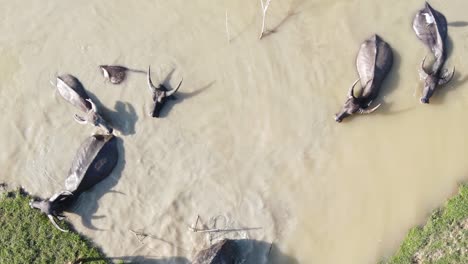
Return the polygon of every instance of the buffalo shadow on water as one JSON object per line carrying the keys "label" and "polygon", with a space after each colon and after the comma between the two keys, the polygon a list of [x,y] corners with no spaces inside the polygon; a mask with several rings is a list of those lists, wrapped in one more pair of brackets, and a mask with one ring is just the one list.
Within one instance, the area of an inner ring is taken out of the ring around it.
{"label": "buffalo shadow on water", "polygon": [[301,0],[303,1],[299,1],[296,5],[294,1],[290,4],[288,12],[284,18],[277,24],[273,28],[269,29],[266,29],[266,24],[265,27],[265,31],[263,34],[263,38],[268,37],[268,36],[277,32],[278,32],[279,28],[283,26],[283,25],[301,12],[297,11],[298,6],[302,4],[305,1]]}
{"label": "buffalo shadow on water", "polygon": [[[180,91],[181,90],[183,89],[183,82],[180,89],[178,92],[174,94],[170,100],[167,100],[160,112],[160,117],[167,117],[169,113],[175,105],[181,103],[185,100],[189,99],[203,92],[211,87],[215,82],[216,81],[211,81],[202,87],[194,91],[190,92],[186,92]],[[172,75],[173,71],[171,71],[171,73],[165,79],[162,83],[166,88],[170,90],[168,82],[169,84],[170,75]]]}
{"label": "buffalo shadow on water", "polygon": [[449,26],[454,27],[464,27],[468,26],[468,22],[466,21],[454,21],[446,24]]}
{"label": "buffalo shadow on water", "polygon": [[116,101],[114,108],[116,110],[111,110],[104,106],[97,97],[91,92],[87,90],[87,93],[98,108],[98,112],[102,115],[103,119],[107,121],[113,129],[117,130],[123,135],[131,135],[135,134],[135,125],[138,119],[134,106],[128,102]]}
{"label": "buffalo shadow on water", "polygon": [[[237,264],[243,263],[244,264],[298,264],[299,262],[295,258],[286,255],[282,253],[275,243],[271,243],[264,241],[249,239],[237,239],[235,242],[238,249],[241,252],[234,263]],[[125,263],[136,263],[159,264],[187,264],[192,263],[186,257],[172,257],[158,258],[150,256],[121,256],[119,257],[108,257],[109,260],[116,261],[122,261]],[[86,259],[78,259],[73,263],[91,263],[95,261],[104,260],[99,258],[88,258]]]}
{"label": "buffalo shadow on water", "polygon": [[239,263],[252,264],[297,264],[299,263],[294,257],[288,256],[281,252],[281,251],[275,243],[251,239],[240,239],[235,241],[242,253],[241,257],[245,261]]}
{"label": "buffalo shadow on water", "polygon": [[90,189],[84,192],[79,196],[74,204],[70,210],[74,213],[81,216],[82,224],[86,227],[93,230],[103,230],[98,228],[97,228],[92,224],[91,219],[97,219],[103,218],[106,216],[94,216],[99,206],[97,201],[106,194],[114,194],[125,195],[121,192],[115,191],[111,191],[111,188],[115,186],[120,178],[122,174],[123,170],[125,166],[125,153],[123,145],[123,140],[117,136],[116,141],[117,139],[118,160],[116,166],[113,170],[110,175]]}
{"label": "buffalo shadow on water", "polygon": [[[232,239],[229,243],[224,245],[220,251],[215,252],[206,251],[211,247],[205,247],[202,251],[204,251],[203,255],[198,255],[201,251],[200,251],[194,256],[192,261],[199,261],[196,263],[205,263],[206,259],[214,256],[213,253],[217,255],[217,261],[209,263],[218,264],[220,260],[231,259],[232,255],[234,260],[233,263],[254,264],[298,264],[298,261],[294,258],[286,255],[281,252],[275,243],[251,239]],[[216,241],[212,246],[216,244]]]}

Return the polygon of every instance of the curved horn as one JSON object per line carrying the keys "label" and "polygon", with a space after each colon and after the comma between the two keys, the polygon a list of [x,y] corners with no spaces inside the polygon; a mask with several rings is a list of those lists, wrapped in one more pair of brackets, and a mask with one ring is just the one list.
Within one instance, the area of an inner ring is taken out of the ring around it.
{"label": "curved horn", "polygon": [[449,74],[447,74],[443,76],[442,77],[437,84],[442,85],[446,84],[451,81],[454,75],[455,70],[455,66],[454,65],[452,72]]}
{"label": "curved horn", "polygon": [[358,78],[352,85],[349,90],[348,95],[349,98],[355,98],[354,93],[354,88],[358,81],[360,81],[360,78]]}
{"label": "curved horn", "polygon": [[63,232],[68,232],[68,230],[63,229],[59,227],[57,223],[55,221],[52,215],[48,214],[48,217],[49,219],[56,228]]}
{"label": "curved horn", "polygon": [[87,124],[87,121],[82,117],[77,114],[75,114],[74,117],[75,121],[79,123],[80,124]]}
{"label": "curved horn", "polygon": [[148,86],[151,91],[154,92],[157,90],[159,89],[155,86],[154,85],[151,79],[151,73],[150,66],[148,67],[147,78]]}
{"label": "curved horn", "polygon": [[360,114],[369,114],[373,112],[378,109],[381,105],[382,104],[378,104],[378,105],[371,109],[364,109],[360,108],[358,112]]}
{"label": "curved horn", "polygon": [[166,91],[166,96],[170,96],[177,92],[177,91],[180,87],[183,81],[183,77],[180,82],[177,87],[177,88],[171,90],[167,92]]}
{"label": "curved horn", "polygon": [[62,192],[54,194],[49,200],[51,202],[55,201],[55,200],[61,196],[65,195],[66,196],[73,196],[73,193],[69,191],[62,191]]}
{"label": "curved horn", "polygon": [[91,109],[92,111],[97,112],[97,108],[93,101],[89,98],[85,100],[88,101],[91,105]]}
{"label": "curved horn", "polygon": [[424,68],[425,61],[427,57],[427,54],[422,61],[420,65],[420,74],[422,79],[426,79],[429,74],[429,72],[428,74]]}

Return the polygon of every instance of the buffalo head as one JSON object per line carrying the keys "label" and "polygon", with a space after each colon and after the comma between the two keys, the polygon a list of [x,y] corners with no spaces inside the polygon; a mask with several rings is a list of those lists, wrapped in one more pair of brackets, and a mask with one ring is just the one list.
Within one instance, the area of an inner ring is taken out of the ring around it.
{"label": "buffalo head", "polygon": [[65,204],[70,198],[73,194],[68,191],[63,191],[59,193],[54,195],[50,199],[46,200],[41,200],[37,201],[33,199],[29,202],[30,207],[38,209],[43,213],[47,215],[52,224],[58,229],[63,232],[69,232],[61,228],[58,225],[55,221],[54,216],[60,219],[64,217],[60,214],[63,210]]}
{"label": "buffalo head", "polygon": [[451,73],[446,69],[443,70],[442,73],[438,72],[434,72],[429,73],[424,69],[424,65],[426,58],[425,56],[421,63],[420,76],[424,81],[424,87],[421,99],[420,98],[421,103],[428,104],[430,98],[433,94],[437,86],[446,84],[450,82],[453,77],[455,70],[455,66]]}
{"label": "buffalo head", "polygon": [[177,88],[170,90],[163,86],[165,85],[160,84],[156,87],[152,82],[151,77],[151,71],[149,66],[147,76],[148,86],[152,93],[152,102],[153,100],[151,111],[149,114],[153,117],[159,117],[162,108],[168,99],[169,99],[177,92],[180,87],[182,83],[183,79],[180,82],[177,87]]}
{"label": "buffalo head", "polygon": [[344,118],[356,113],[363,114],[368,114],[374,112],[380,105],[380,104],[375,107],[371,109],[366,109],[371,103],[372,101],[368,102],[364,99],[360,97],[355,97],[354,94],[354,88],[360,79],[357,79],[352,85],[349,90],[347,98],[341,111],[335,115],[335,121],[337,122],[341,122]]}
{"label": "buffalo head", "polygon": [[76,114],[74,116],[75,120],[79,123],[81,124],[85,124],[89,123],[95,126],[101,127],[103,129],[109,134],[110,134],[114,131],[113,130],[101,116],[97,111],[97,107],[96,106],[92,101],[91,99],[86,99],[91,105],[91,109],[88,110],[85,117],[82,117]]}

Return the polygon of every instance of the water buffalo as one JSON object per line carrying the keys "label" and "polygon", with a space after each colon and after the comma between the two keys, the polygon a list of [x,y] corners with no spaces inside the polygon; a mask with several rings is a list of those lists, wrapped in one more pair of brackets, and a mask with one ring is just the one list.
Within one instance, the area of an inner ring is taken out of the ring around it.
{"label": "water buffalo", "polygon": [[109,175],[117,164],[118,158],[118,153],[116,141],[116,137],[111,134],[109,135],[94,135],[88,138],[82,143],[73,160],[65,182],[65,189],[46,200],[31,200],[29,204],[32,208],[37,208],[47,215],[54,226],[63,232],[67,232],[56,224],[54,217],[60,218],[63,217],[61,214],[79,195],[101,181]]}
{"label": "water buffalo", "polygon": [[74,117],[76,121],[81,124],[85,124],[89,123],[95,126],[101,127],[108,133],[112,133],[113,129],[109,125],[101,116],[98,112],[97,108],[87,94],[81,82],[77,78],[69,74],[65,74],[57,77],[57,81],[56,86],[60,95],[71,104],[76,107],[80,110],[86,113],[86,117],[82,117],[76,114],[75,113]]}
{"label": "water buffalo", "polygon": [[126,78],[127,72],[147,73],[145,71],[130,69],[124,66],[112,65],[99,65],[100,69],[101,69],[104,76],[107,79],[113,84],[119,84],[123,82]]}
{"label": "water buffalo", "polygon": [[[376,34],[363,42],[358,53],[356,63],[358,73],[360,78],[353,83],[349,90],[347,98],[342,110],[334,116],[337,122],[341,122],[346,117],[355,113],[364,114],[368,114],[374,112],[380,105],[380,104],[371,109],[367,109],[375,98],[377,97],[382,83],[392,66],[393,62],[393,55],[391,47]],[[357,98],[354,94],[354,87],[359,82],[359,80],[362,88]]]}
{"label": "water buffalo", "polygon": [[151,111],[150,111],[149,115],[153,117],[159,117],[162,108],[168,99],[174,98],[173,97],[173,96],[181,86],[183,80],[183,78],[175,89],[169,90],[162,84],[159,84],[157,88],[152,82],[151,77],[151,69],[149,66],[147,76],[148,86],[150,90],[152,93],[152,98],[153,102]]}
{"label": "water buffalo", "polygon": [[425,7],[417,12],[413,21],[413,28],[417,36],[432,52],[435,58],[435,61],[430,72],[427,72],[424,68],[424,64],[426,57],[422,60],[420,74],[421,79],[425,81],[423,94],[420,100],[423,103],[429,103],[429,99],[433,94],[437,85],[442,85],[448,83],[454,75],[455,67],[451,73],[447,70],[442,68],[446,60],[446,46],[445,42],[447,37],[447,22],[444,15],[434,9],[426,2]]}
{"label": "water buffalo", "polygon": [[235,240],[225,239],[221,241],[214,244],[208,248],[201,251],[196,255],[192,264],[229,264],[242,263],[240,259],[238,259],[240,254],[238,246]]}

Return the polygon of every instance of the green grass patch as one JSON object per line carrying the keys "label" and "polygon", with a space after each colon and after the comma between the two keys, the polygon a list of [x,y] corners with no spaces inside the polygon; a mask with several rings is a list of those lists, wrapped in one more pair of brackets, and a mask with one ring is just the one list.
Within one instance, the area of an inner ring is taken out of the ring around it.
{"label": "green grass patch", "polygon": [[434,211],[426,224],[422,227],[415,227],[410,230],[396,254],[387,260],[380,263],[393,264],[426,263],[449,264],[468,263],[468,183],[460,186],[458,195],[448,200],[444,208]]}
{"label": "green grass patch", "polygon": [[[71,231],[67,233],[61,232],[53,227],[46,216],[42,214],[38,210],[30,209],[28,202],[32,198],[18,191],[0,193],[0,263],[8,263],[12,264],[17,263],[78,263],[82,260],[93,260],[92,263],[110,263],[103,254],[86,239],[76,233]],[[59,225],[64,226],[64,222],[59,220]],[[67,224],[68,229],[71,227]]]}

